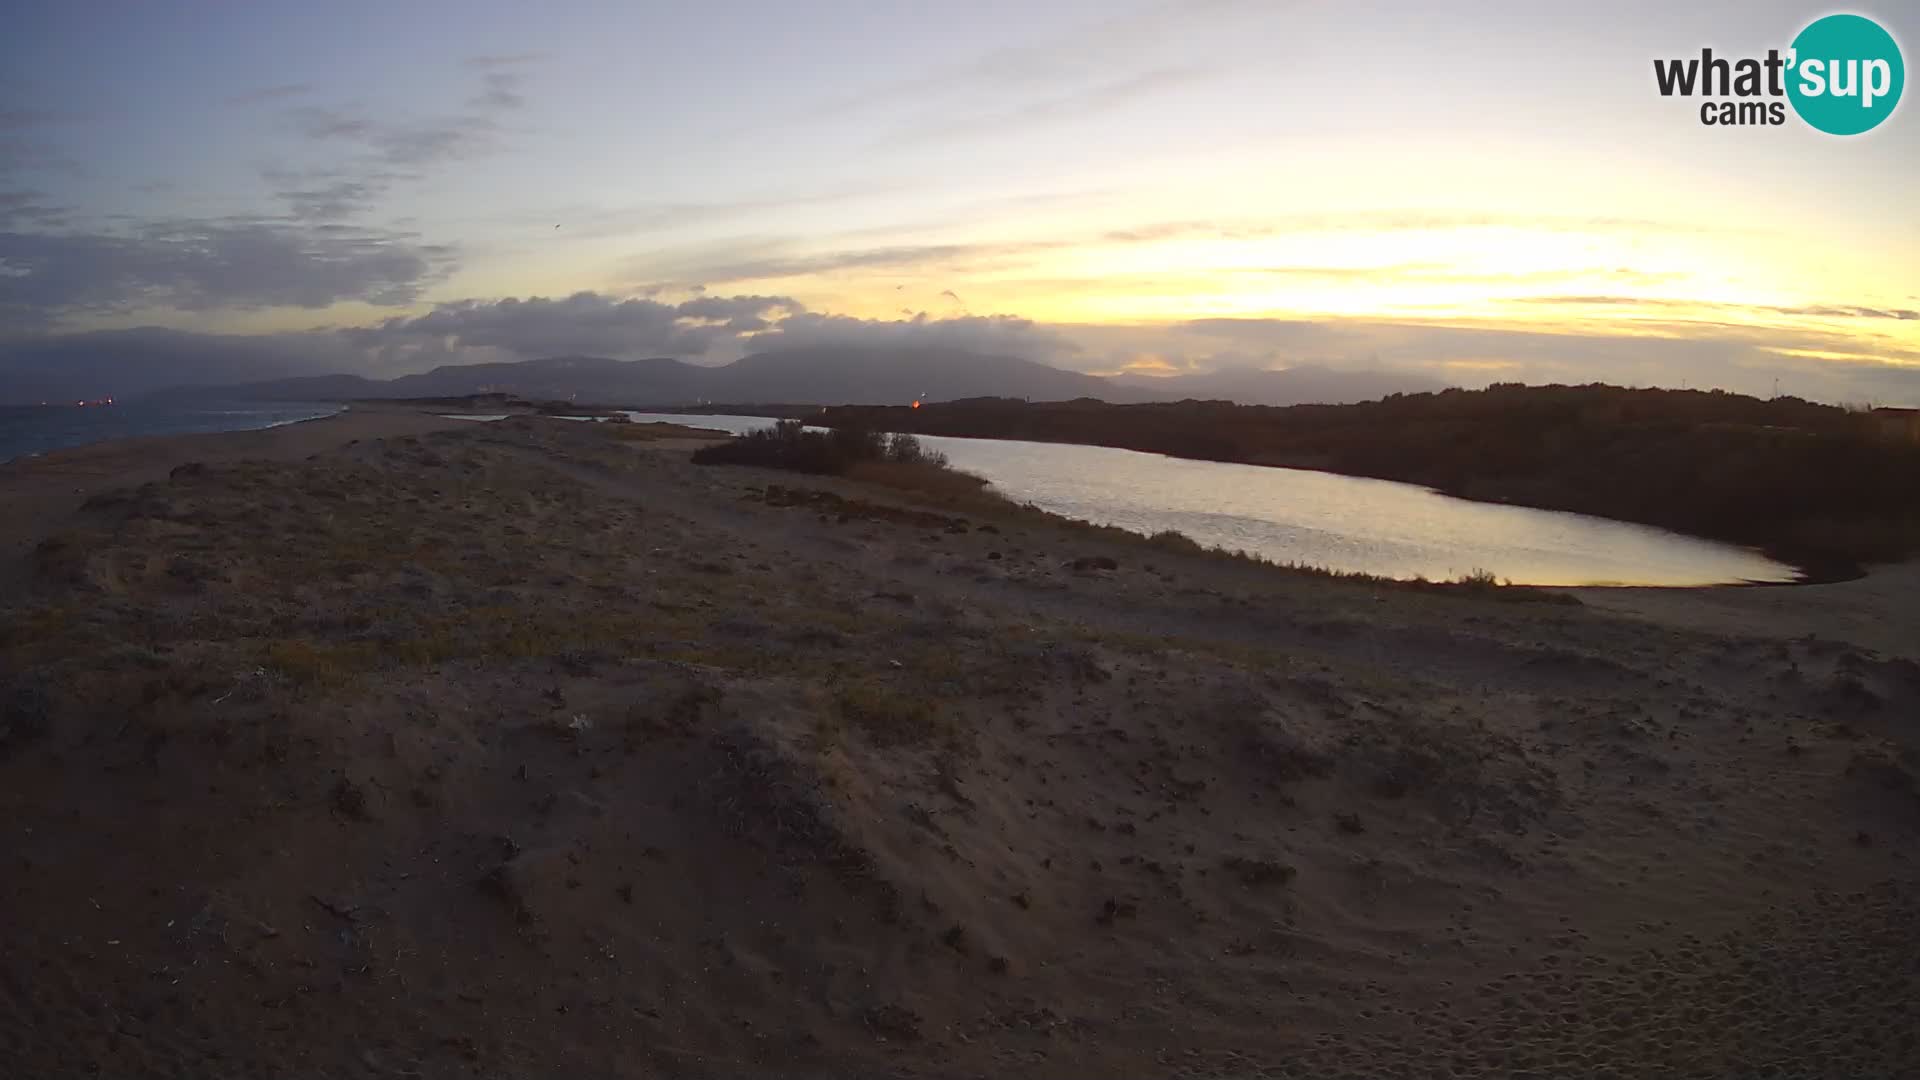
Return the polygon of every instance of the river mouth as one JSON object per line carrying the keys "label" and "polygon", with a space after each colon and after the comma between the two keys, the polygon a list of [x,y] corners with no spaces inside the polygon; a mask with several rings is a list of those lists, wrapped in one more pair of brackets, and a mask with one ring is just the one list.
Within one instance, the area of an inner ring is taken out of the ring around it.
{"label": "river mouth", "polygon": [[[1194,460],[1099,446],[920,435],[921,443],[945,453],[954,467],[985,477],[1003,496],[1062,516],[1148,535],[1174,529],[1196,542],[1285,564],[1407,580],[1448,581],[1487,575],[1510,584],[1561,587],[1682,587],[1803,583],[1803,572],[1757,551],[1641,525],[1573,513],[1458,499],[1412,484],[1307,470]],[[628,413],[637,422],[673,422],[740,433],[775,423],[767,417]]]}

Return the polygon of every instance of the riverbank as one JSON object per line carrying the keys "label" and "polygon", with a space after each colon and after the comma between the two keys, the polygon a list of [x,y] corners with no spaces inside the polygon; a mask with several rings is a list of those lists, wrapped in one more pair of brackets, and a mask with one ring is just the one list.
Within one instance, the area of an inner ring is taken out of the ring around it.
{"label": "riverbank", "polygon": [[1920,555],[1920,515],[1909,495],[1920,488],[1920,448],[1907,427],[1891,428],[1878,416],[1786,398],[1765,401],[1726,393],[1589,386],[1512,387],[1401,396],[1354,405],[1271,408],[1219,402],[1113,405],[1091,400],[1038,403],[989,398],[906,407],[771,408],[769,415],[804,414],[810,423],[937,435],[1110,446],[1194,459],[1320,471],[1418,484],[1458,498],[1588,514],[1753,548],[1805,570],[1810,581],[1845,581],[1867,565]]}
{"label": "riverbank", "polygon": [[301,445],[171,444],[121,459],[150,485],[114,494],[108,473],[75,503],[15,502],[33,483],[0,469],[0,495],[34,541],[0,612],[0,814],[8,823],[0,950],[0,1054],[27,1072],[472,1074],[927,1076],[1456,1074],[1728,1075],[1777,1069],[1887,1076],[1914,1057],[1920,749],[1907,718],[1920,708],[1920,627],[1910,566],[1831,588],[1580,592],[1584,605],[1510,603],[1498,589],[1435,591],[1293,574],[983,505],[942,509],[873,485],[687,461],[687,440],[527,416],[484,425],[399,413],[353,433],[317,420]]}
{"label": "riverbank", "polygon": [[[1688,586],[1757,583],[1792,584],[1805,579],[1796,569],[1745,549],[1634,524],[1567,513],[1457,499],[1412,485],[1326,472],[1201,461],[1102,446],[916,435],[925,448],[943,455],[955,468],[988,480],[997,495],[1068,518],[1121,527],[1146,535],[1178,532],[1203,547],[1238,552],[1270,563],[1403,580],[1453,581],[1481,578],[1555,588],[1591,585]],[[776,423],[764,417],[703,414],[696,421],[741,434]],[[688,420],[686,415],[630,413],[637,420]]]}

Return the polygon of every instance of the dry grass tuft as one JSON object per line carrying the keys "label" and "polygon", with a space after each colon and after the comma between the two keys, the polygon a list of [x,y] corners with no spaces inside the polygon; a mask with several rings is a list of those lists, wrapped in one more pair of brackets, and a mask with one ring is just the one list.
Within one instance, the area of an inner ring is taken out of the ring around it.
{"label": "dry grass tuft", "polygon": [[836,696],[836,707],[840,719],[859,730],[875,746],[893,746],[922,744],[947,734],[947,725],[942,723],[937,707],[927,698],[911,695],[877,683],[862,682],[843,687]]}
{"label": "dry grass tuft", "polygon": [[1007,506],[1005,500],[986,491],[987,481],[982,477],[955,469],[918,462],[876,462],[855,463],[845,474],[849,479],[906,493],[917,497],[931,499],[946,507],[975,509]]}

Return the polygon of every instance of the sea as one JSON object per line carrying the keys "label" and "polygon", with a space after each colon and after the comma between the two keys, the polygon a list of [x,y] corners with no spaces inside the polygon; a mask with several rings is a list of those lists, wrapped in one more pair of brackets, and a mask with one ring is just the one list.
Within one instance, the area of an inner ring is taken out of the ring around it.
{"label": "sea", "polygon": [[331,415],[343,409],[335,403],[253,402],[206,399],[191,401],[167,401],[26,406],[0,406],[0,463],[103,441],[140,437],[261,429]]}

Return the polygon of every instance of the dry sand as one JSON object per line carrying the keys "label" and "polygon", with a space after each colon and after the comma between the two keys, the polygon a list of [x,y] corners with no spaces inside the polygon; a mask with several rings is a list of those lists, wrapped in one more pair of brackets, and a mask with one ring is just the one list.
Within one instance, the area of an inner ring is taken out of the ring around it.
{"label": "dry sand", "polygon": [[1899,1076],[1920,1060],[1920,908],[1916,908],[1920,686],[1914,567],[1814,589],[1582,592],[1583,605],[1520,603],[1501,590],[1441,594],[1318,579],[1009,514],[928,511],[851,484],[688,463],[682,441],[626,442],[608,427],[527,418],[480,426],[358,415],[299,427],[143,446],[137,488],[79,504],[62,486],[100,488],[117,472],[54,460],[0,473],[16,558],[0,626],[0,923],[0,1071],[10,1075],[357,1076]]}

